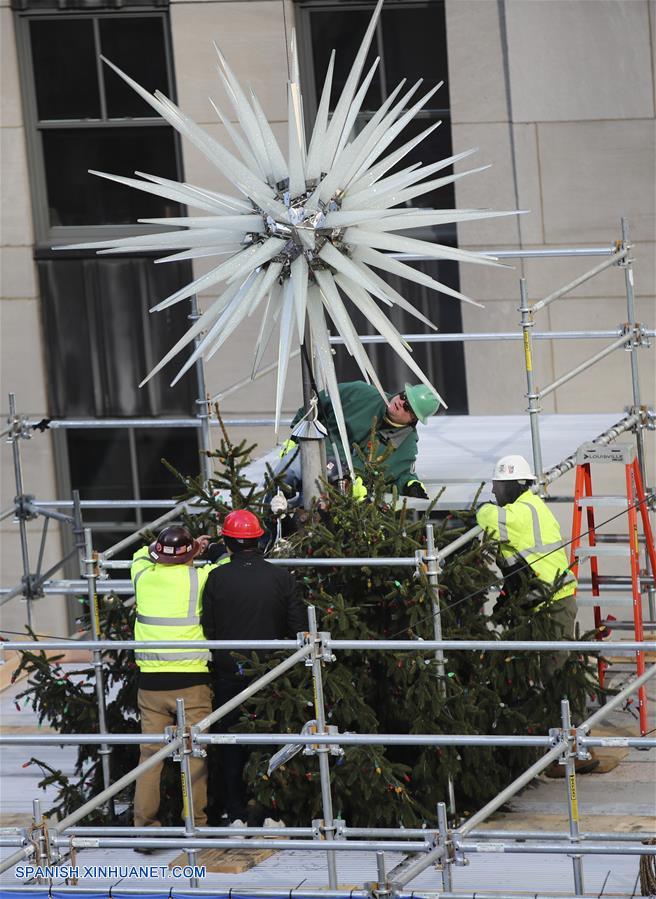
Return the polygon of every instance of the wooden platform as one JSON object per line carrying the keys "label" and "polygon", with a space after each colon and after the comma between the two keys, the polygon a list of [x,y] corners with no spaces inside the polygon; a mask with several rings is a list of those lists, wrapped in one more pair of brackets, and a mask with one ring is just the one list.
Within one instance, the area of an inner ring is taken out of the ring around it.
{"label": "wooden platform", "polygon": [[[196,859],[196,864],[205,867],[208,873],[240,874],[256,866],[277,853],[273,850],[265,849],[248,849],[246,839],[244,848],[222,849],[204,849],[197,852]],[[184,866],[188,864],[188,855],[183,852],[168,863],[169,869],[178,866]]]}

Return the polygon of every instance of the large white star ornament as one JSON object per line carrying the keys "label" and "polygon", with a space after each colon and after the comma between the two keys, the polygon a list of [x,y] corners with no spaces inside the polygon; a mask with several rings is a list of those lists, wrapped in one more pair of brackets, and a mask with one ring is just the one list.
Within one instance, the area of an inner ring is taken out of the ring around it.
{"label": "large white star ornament", "polygon": [[176,226],[177,230],[82,244],[74,248],[101,248],[100,253],[174,250],[157,262],[217,256],[217,266],[152,307],[153,313],[221,283],[221,293],[141,383],[145,383],[197,337],[198,344],[176,376],[172,385],[201,357],[211,359],[245,318],[263,305],[262,321],[255,349],[252,375],[256,374],[275,324],[279,322],[278,364],[275,417],[277,431],[290,355],[309,327],[317,384],[329,392],[350,469],[351,459],[329,339],[326,312],[366,379],[384,392],[352,322],[343,295],[359,309],[422,382],[444,402],[413,359],[411,349],[378,304],[397,305],[432,328],[436,327],[373,270],[387,271],[468,303],[475,301],[390,256],[387,251],[416,253],[427,257],[498,266],[496,258],[403,236],[404,229],[515,214],[485,210],[432,210],[403,206],[410,200],[481,169],[435,179],[429,177],[476,151],[470,150],[424,166],[419,163],[391,174],[386,174],[440,124],[435,123],[385,157],[385,151],[441,85],[414,100],[422,81],[407,89],[403,80],[355,137],[351,132],[378,64],[378,58],[360,83],[364,65],[383,1],[379,0],[339,99],[329,119],[334,53],[330,60],[310,144],[306,146],[295,39],[291,46],[292,72],[288,86],[289,152],[286,160],[254,93],[245,93],[218,47],[219,75],[241,127],[241,134],[217,105],[212,103],[241,158],[226,150],[160,92],[149,93],[105,58],[104,62],[200,151],[244,195],[241,199],[139,172],[135,179],[98,172],[92,173],[202,211],[207,215],[139,220],[146,224]]}

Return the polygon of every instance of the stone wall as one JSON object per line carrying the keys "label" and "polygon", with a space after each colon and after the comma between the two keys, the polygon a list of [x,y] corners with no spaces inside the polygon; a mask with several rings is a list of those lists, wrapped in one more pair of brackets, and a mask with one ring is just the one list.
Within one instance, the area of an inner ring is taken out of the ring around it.
{"label": "stone wall", "polygon": [[[47,415],[46,384],[36,271],[33,259],[33,233],[26,151],[12,10],[4,2],[0,7],[0,51],[2,94],[0,100],[0,149],[2,164],[0,170],[1,209],[0,218],[0,406],[4,430],[8,407],[8,392],[15,392],[18,412],[37,420]],[[23,478],[26,491],[42,499],[51,499],[56,495],[52,449],[50,435],[36,433],[32,440],[20,442],[23,460]],[[20,582],[23,572],[16,525],[8,518],[0,522],[0,565],[3,587],[13,587]],[[48,597],[35,603],[33,620],[36,629],[46,633],[58,633],[65,627],[65,600],[58,597]],[[0,509],[6,510],[16,494],[11,446],[3,441],[0,445],[1,482]],[[22,630],[25,619],[25,602],[14,598],[2,608],[2,627],[9,630]],[[35,570],[39,547],[42,520],[27,523],[31,570]],[[57,527],[52,527],[43,562],[44,570],[56,562],[61,553]]]}
{"label": "stone wall", "polygon": [[[637,318],[654,327],[656,316],[654,259],[656,176],[653,61],[656,8],[653,2],[600,0],[594,2],[507,0],[500,4],[479,0],[446,0],[454,151],[480,147],[476,164],[493,163],[493,169],[456,183],[457,205],[529,210],[521,217],[466,224],[459,228],[460,245],[471,248],[532,248],[611,245],[620,237],[620,217],[627,217],[634,248]],[[515,260],[513,270],[499,271],[478,266],[460,266],[464,291],[488,304],[486,311],[463,307],[464,331],[517,330],[518,277],[526,276],[530,300],[535,301],[593,267],[599,260],[586,258]],[[523,410],[525,389],[521,346],[517,343],[492,344],[470,343],[466,351],[470,413],[509,413]],[[612,329],[627,320],[623,271],[614,267],[555,303],[536,317],[536,330]],[[621,410],[632,401],[628,358],[621,350],[544,400],[544,410],[563,412]],[[536,349],[538,385],[542,387],[603,347],[602,341],[541,342]],[[641,353],[643,401],[654,403],[653,351]],[[461,167],[473,168],[470,158]]]}

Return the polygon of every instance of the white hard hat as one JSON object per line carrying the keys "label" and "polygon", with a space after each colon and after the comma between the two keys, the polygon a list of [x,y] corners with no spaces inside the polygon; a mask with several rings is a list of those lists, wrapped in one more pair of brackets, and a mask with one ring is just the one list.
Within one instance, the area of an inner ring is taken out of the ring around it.
{"label": "white hard hat", "polygon": [[495,465],[493,476],[493,480],[503,481],[528,480],[535,480],[535,476],[531,470],[531,467],[525,458],[519,455],[508,455],[499,459]]}

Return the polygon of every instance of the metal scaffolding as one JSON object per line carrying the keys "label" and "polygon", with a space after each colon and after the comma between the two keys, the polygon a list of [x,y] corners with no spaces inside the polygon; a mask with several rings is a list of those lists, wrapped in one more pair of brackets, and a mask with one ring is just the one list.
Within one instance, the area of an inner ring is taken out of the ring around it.
{"label": "metal scaffolding", "polygon": [[[186,726],[183,700],[178,699],[178,723],[173,733],[143,735],[106,733],[92,734],[58,735],[0,735],[0,745],[33,744],[80,745],[163,744],[157,752],[53,826],[44,823],[36,802],[34,827],[40,829],[41,839],[36,841],[27,829],[15,828],[15,835],[3,830],[0,845],[18,848],[0,863],[0,874],[26,859],[38,866],[54,866],[81,848],[117,848],[133,846],[136,835],[142,848],[181,848],[187,853],[191,888],[199,886],[195,870],[197,849],[243,848],[242,836],[249,835],[249,849],[281,848],[275,837],[286,836],[284,849],[327,853],[329,888],[338,890],[337,853],[359,851],[376,852],[379,880],[360,895],[397,897],[421,872],[434,865],[440,873],[443,889],[451,892],[456,868],[466,864],[469,854],[493,851],[488,840],[494,839],[494,852],[560,854],[571,856],[575,895],[584,893],[582,857],[589,854],[656,855],[656,846],[643,846],[633,834],[618,839],[607,833],[582,833],[579,828],[580,815],[577,801],[575,759],[588,759],[591,747],[608,745],[608,738],[589,736],[591,729],[656,674],[656,664],[630,683],[590,717],[574,728],[566,698],[561,703],[561,725],[543,736],[360,734],[341,734],[325,724],[322,670],[343,649],[420,652],[493,650],[518,652],[561,649],[563,642],[479,641],[333,640],[328,632],[318,632],[315,609],[308,607],[308,632],[299,633],[296,641],[206,641],[203,645],[212,650],[257,649],[293,650],[289,656],[195,726]],[[193,807],[187,795],[185,828],[161,828],[155,838],[152,829],[125,827],[76,827],[91,811],[106,804],[147,770],[171,755],[180,765],[183,786],[188,781],[190,756],[202,755],[204,746],[229,742],[238,744],[304,746],[307,755],[318,757],[323,817],[305,828],[257,828],[193,827]],[[436,829],[349,828],[347,822],[333,818],[329,756],[342,753],[347,745],[398,745],[538,747],[546,753],[517,779],[459,827],[449,828],[445,803],[438,803]],[[316,733],[282,734],[245,734],[207,733],[210,727],[299,662],[309,662],[313,688]],[[565,765],[565,790],[570,822],[569,833],[511,832],[479,832],[479,826],[542,771],[555,762]],[[79,645],[99,655],[104,648],[129,649],[146,646],[146,642],[91,640]],[[7,642],[7,650],[62,649],[69,645],[60,641]],[[613,744],[646,749],[656,747],[656,737],[615,738]],[[405,853],[405,860],[388,872],[385,865],[384,851]],[[150,648],[200,646],[198,642],[162,641],[147,644]],[[571,641],[567,648],[586,652],[597,648],[595,641]],[[623,652],[635,651],[634,643],[606,644],[606,649]],[[640,643],[641,648],[656,650],[656,641]]]}
{"label": "metal scaffolding", "polygon": [[[340,851],[376,852],[378,883],[342,894],[354,897],[400,897],[405,887],[424,869],[436,864],[441,876],[441,897],[468,895],[452,892],[456,867],[466,864],[469,854],[490,850],[489,839],[504,853],[560,853],[572,857],[574,895],[584,893],[582,858],[585,854],[656,855],[656,847],[638,844],[644,834],[579,833],[579,809],[572,801],[576,786],[575,759],[586,759],[590,747],[608,744],[589,735],[590,729],[656,673],[656,665],[634,680],[586,721],[572,727],[567,700],[562,703],[560,725],[545,736],[339,734],[325,724],[321,668],[340,650],[384,650],[433,652],[439,664],[445,651],[542,651],[563,648],[555,642],[459,641],[443,639],[438,588],[442,562],[479,535],[480,528],[474,527],[441,550],[435,548],[432,525],[426,525],[426,552],[408,558],[274,559],[278,565],[381,565],[426,569],[433,594],[434,641],[413,641],[339,641],[318,630],[314,610],[310,608],[308,630],[295,641],[214,641],[203,644],[212,649],[287,649],[291,656],[196,726],[188,729],[181,701],[174,736],[110,734],[106,725],[102,650],[142,646],[137,641],[103,642],[95,623],[99,594],[133,594],[129,580],[107,580],[107,571],[130,566],[118,554],[142,535],[142,527],[99,555],[94,553],[92,532],[83,524],[83,509],[125,507],[167,510],[147,527],[153,530],[183,514],[201,511],[195,502],[82,500],[76,492],[70,501],[39,502],[24,492],[20,445],[38,423],[19,416],[11,393],[9,424],[3,435],[12,446],[17,496],[10,508],[0,511],[0,520],[14,516],[18,522],[24,575],[18,586],[0,589],[0,605],[20,595],[26,600],[28,626],[32,626],[32,603],[41,596],[85,593],[89,600],[92,640],[0,643],[0,661],[6,650],[90,649],[92,653],[100,734],[0,736],[0,746],[28,742],[36,744],[99,744],[105,790],[51,828],[42,821],[38,799],[34,803],[34,826],[40,837],[32,840],[25,829],[3,829],[0,844],[17,850],[0,864],[0,874],[24,859],[50,862],[89,844],[107,848],[133,845],[134,835],[145,836],[144,829],[76,827],[92,809],[112,803],[115,796],[154,763],[174,754],[185,776],[190,756],[201,754],[205,745],[225,742],[226,734],[206,734],[208,728],[298,662],[309,663],[315,698],[316,734],[230,734],[230,741],[251,745],[304,745],[308,754],[318,756],[323,818],[304,828],[284,828],[285,848],[327,852],[329,886],[337,898],[337,862]],[[593,441],[603,446],[625,433],[635,434],[643,481],[645,474],[644,429],[655,429],[654,412],[641,401],[637,354],[656,333],[635,320],[631,248],[624,220],[621,240],[611,247],[507,251],[489,251],[500,258],[607,257],[590,271],[530,306],[525,279],[520,280],[519,332],[405,335],[407,342],[488,341],[523,340],[534,465],[540,492],[576,465],[575,453],[548,471],[543,470],[540,436],[540,400],[622,346],[629,353],[634,401],[624,418]],[[330,757],[347,745],[528,746],[545,748],[545,755],[492,801],[457,829],[448,827],[446,802],[438,804],[435,829],[353,828],[333,816],[330,779]],[[534,314],[609,267],[622,267],[625,277],[627,321],[610,330],[533,332]],[[479,831],[479,825],[555,760],[565,767],[570,826],[567,833]],[[611,339],[609,345],[540,391],[532,375],[534,340]],[[199,362],[197,416],[192,419],[53,420],[49,428],[146,427],[188,427],[198,429],[201,449],[211,450],[210,427],[219,423],[211,419],[203,372]],[[193,828],[193,809],[188,809],[184,828],[160,828],[158,838],[143,839],[142,846],[184,848],[193,869],[197,849],[244,847],[235,828]],[[164,744],[154,756],[115,783],[110,783],[109,760],[112,745],[147,742]],[[45,544],[51,520],[73,528],[75,549],[44,572],[43,568]],[[27,521],[38,516],[44,520],[36,567],[33,571],[27,544]],[[656,641],[603,643],[604,650],[625,654],[656,648]],[[248,828],[249,848],[270,847],[276,830]],[[81,579],[55,580],[52,576],[76,554],[80,562]],[[386,870],[384,851],[402,851],[407,859],[390,872]],[[612,745],[655,747],[656,738],[626,738]],[[224,419],[226,426],[268,425],[273,419]],[[601,647],[597,641],[567,642],[567,649],[595,652]],[[643,579],[649,595],[650,618],[654,620],[654,571]],[[189,895],[206,895],[192,875]],[[204,452],[204,479],[211,477],[210,459]],[[219,396],[225,397],[251,380],[227,387]],[[363,337],[363,342],[376,342],[383,338]],[[150,647],[173,645],[162,641]],[[610,578],[616,587],[623,579]]]}

